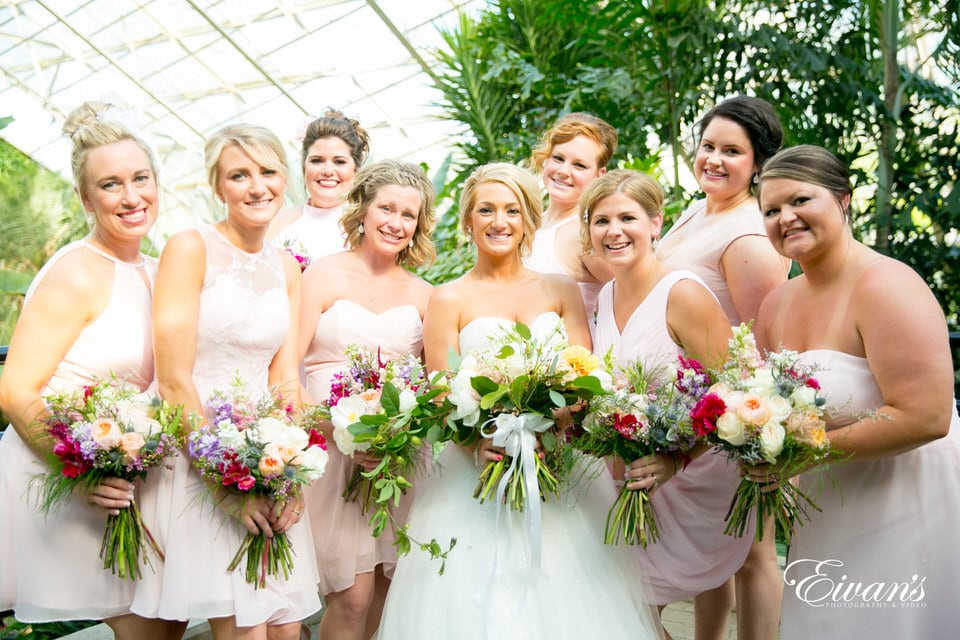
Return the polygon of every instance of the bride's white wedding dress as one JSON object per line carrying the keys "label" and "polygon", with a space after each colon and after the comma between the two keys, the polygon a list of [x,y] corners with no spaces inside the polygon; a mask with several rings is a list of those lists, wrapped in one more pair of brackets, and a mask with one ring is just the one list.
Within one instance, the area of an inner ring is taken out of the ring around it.
{"label": "bride's white wedding dress", "polygon": [[[400,559],[385,605],[379,636],[380,640],[465,639],[499,638],[555,640],[593,638],[633,640],[662,637],[658,620],[646,601],[641,573],[628,548],[603,545],[605,517],[617,494],[611,478],[598,461],[594,480],[542,504],[542,559],[538,567],[532,562],[525,516],[489,500],[482,504],[472,496],[480,474],[469,451],[452,443],[447,446],[434,473],[419,483],[408,521],[410,535],[421,542],[436,538],[445,548],[451,537],[458,541],[448,556],[444,574],[439,576],[440,563],[414,547],[410,554]],[[513,324],[502,318],[481,317],[464,326],[459,336],[461,355],[490,347],[490,336]],[[555,312],[540,314],[529,326],[534,336],[548,336],[561,321]]]}

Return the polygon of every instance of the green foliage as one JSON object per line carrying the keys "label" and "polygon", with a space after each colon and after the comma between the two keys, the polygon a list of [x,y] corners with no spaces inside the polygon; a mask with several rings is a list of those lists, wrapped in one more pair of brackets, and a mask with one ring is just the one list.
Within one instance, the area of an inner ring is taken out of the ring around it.
{"label": "green foliage", "polygon": [[0,621],[0,640],[55,640],[99,623],[95,621],[72,621],[48,623],[22,623],[17,621],[11,616]]}
{"label": "green foliage", "polygon": [[[704,111],[724,97],[744,93],[767,98],[777,109],[786,133],[785,145],[814,142],[830,149],[852,168],[862,206],[854,231],[872,246],[913,266],[931,286],[952,325],[957,326],[960,304],[952,293],[960,288],[960,210],[958,125],[960,121],[960,29],[955,18],[960,0],[869,0],[813,0],[775,5],[751,0],[573,3],[562,0],[499,0],[474,20],[462,16],[457,30],[444,34],[446,48],[437,55],[446,115],[464,125],[459,171],[447,191],[454,194],[464,175],[475,166],[493,160],[520,162],[528,158],[538,136],[562,113],[581,110],[595,114],[617,127],[620,141],[614,164],[641,169],[658,178],[668,191],[668,221],[691,197],[681,186],[681,167],[691,165],[693,128]],[[460,260],[464,248],[456,230],[456,216],[447,213],[436,236],[442,254]],[[435,282],[458,272],[439,260]]]}

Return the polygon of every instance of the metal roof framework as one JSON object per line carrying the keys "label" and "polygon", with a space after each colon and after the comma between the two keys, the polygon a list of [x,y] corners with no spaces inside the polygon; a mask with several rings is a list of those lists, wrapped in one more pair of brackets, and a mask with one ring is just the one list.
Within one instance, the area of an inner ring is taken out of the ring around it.
{"label": "metal roof framework", "polygon": [[[483,0],[74,0],[0,0],[0,116],[14,116],[14,122],[0,131],[1,136],[47,167],[69,178],[69,143],[59,132],[66,114],[85,100],[104,100],[124,108],[129,125],[154,147],[160,164],[163,211],[167,229],[191,225],[210,216],[210,201],[202,158],[203,137],[226,123],[244,121],[268,126],[289,145],[292,168],[299,164],[299,133],[311,115],[318,115],[330,105],[359,120],[371,135],[372,157],[396,157],[437,167],[450,150],[456,124],[444,121],[435,103],[441,99],[431,80],[431,52],[441,44],[440,31],[454,25],[459,11],[473,11],[484,4]],[[292,170],[292,196],[300,201],[299,171]]]}

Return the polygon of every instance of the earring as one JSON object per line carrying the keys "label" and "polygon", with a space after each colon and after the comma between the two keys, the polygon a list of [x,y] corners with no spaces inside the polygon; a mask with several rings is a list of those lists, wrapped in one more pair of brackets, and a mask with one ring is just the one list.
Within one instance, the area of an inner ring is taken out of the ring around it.
{"label": "earring", "polygon": [[358,228],[358,233],[362,235],[363,233],[364,235],[364,226],[362,222],[360,222]]}
{"label": "earring", "polygon": [[753,175],[752,182],[755,185],[759,183],[759,175],[760,174],[756,173]]}
{"label": "earring", "polygon": [[409,243],[408,248],[412,250],[414,246],[415,241],[414,240],[412,237]]}

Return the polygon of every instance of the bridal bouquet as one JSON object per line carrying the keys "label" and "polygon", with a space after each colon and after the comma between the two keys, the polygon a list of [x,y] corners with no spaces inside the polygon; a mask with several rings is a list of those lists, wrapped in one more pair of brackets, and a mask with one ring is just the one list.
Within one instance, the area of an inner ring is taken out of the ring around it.
{"label": "bridal bouquet", "polygon": [[[207,402],[209,423],[192,430],[188,438],[188,450],[194,465],[203,476],[221,488],[236,495],[266,497],[280,504],[289,499],[299,497],[304,486],[322,476],[328,457],[325,438],[319,431],[302,427],[300,416],[267,394],[256,399],[244,394],[242,382],[236,379],[231,393],[216,391]],[[288,578],[293,567],[293,552],[286,534],[275,532],[272,538],[268,538],[261,532],[254,534],[248,532],[228,567],[229,572],[235,570],[245,556],[245,580],[257,588],[265,587],[267,576]]]}
{"label": "bridal bouquet", "polygon": [[[798,470],[819,464],[836,455],[827,440],[822,408],[825,402],[812,370],[801,365],[797,352],[785,350],[768,353],[763,359],[757,348],[749,325],[742,324],[734,329],[730,344],[730,358],[722,369],[716,373],[716,381],[693,409],[691,415],[695,431],[709,444],[715,446],[743,465],[775,464],[786,477]],[[762,540],[764,518],[771,513],[787,545],[795,528],[807,514],[807,508],[820,510],[813,500],[795,485],[784,481],[775,490],[764,492],[762,484],[745,477],[741,480],[727,515],[725,533],[742,537],[753,511],[757,514],[756,541]]]}
{"label": "bridal bouquet", "polygon": [[[697,440],[689,413],[709,384],[708,375],[698,362],[681,356],[677,365],[666,367],[645,367],[641,362],[633,362],[621,368],[615,367],[610,357],[606,358],[608,371],[614,371],[614,393],[594,397],[588,407],[580,429],[570,439],[570,445],[575,449],[597,457],[616,456],[628,463],[646,455],[662,453],[685,459]],[[657,541],[659,536],[654,510],[646,491],[636,491],[623,487],[607,516],[604,538],[605,544],[617,544],[621,537],[625,543],[646,546]]]}
{"label": "bridal bouquet", "polygon": [[345,490],[344,497],[349,500],[359,500],[364,514],[372,507],[376,509],[370,521],[374,537],[381,535],[388,523],[393,524],[397,537],[396,543],[401,555],[409,551],[410,543],[405,527],[398,527],[392,520],[391,503],[396,507],[425,462],[422,451],[424,443],[432,444],[434,458],[441,450],[439,441],[447,411],[435,399],[446,390],[441,373],[429,378],[419,358],[411,353],[385,360],[381,354],[350,344],[345,351],[350,367],[334,376],[329,399],[318,407],[319,416],[330,420],[333,426],[333,437],[339,450],[349,458],[358,450],[380,461],[370,472],[357,465]]}
{"label": "bridal bouquet", "polygon": [[558,495],[559,475],[563,469],[562,454],[554,413],[603,393],[611,381],[600,360],[582,346],[568,344],[562,322],[548,335],[542,338],[534,337],[526,325],[517,323],[494,338],[494,347],[465,355],[457,363],[455,354],[451,354],[453,372],[447,401],[454,406],[448,423],[454,431],[449,437],[460,444],[475,444],[482,438],[491,439],[494,445],[505,448],[507,456],[498,461],[490,461],[482,471],[474,496],[482,502],[492,496],[518,512],[534,506],[539,514],[539,503],[552,493]]}
{"label": "bridal bouquet", "polygon": [[[47,433],[53,440],[53,454],[50,462],[51,472],[39,477],[39,507],[42,513],[54,512],[65,504],[77,487],[92,488],[108,478],[116,477],[131,481],[145,477],[149,469],[162,466],[168,457],[175,455],[181,410],[170,406],[154,394],[140,393],[138,389],[119,381],[101,380],[74,393],[49,395],[44,398],[49,412],[43,420]],[[162,560],[163,553],[144,522],[136,502],[131,500],[130,506],[108,516],[99,554],[104,568],[124,579],[137,580],[142,576],[141,561],[150,564],[147,546]]]}

